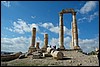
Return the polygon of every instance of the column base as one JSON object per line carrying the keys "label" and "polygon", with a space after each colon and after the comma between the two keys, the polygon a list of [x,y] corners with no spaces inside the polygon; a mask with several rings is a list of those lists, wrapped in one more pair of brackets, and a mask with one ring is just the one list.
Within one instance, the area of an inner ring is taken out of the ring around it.
{"label": "column base", "polygon": [[74,46],[74,50],[80,50],[80,47],[78,46]]}
{"label": "column base", "polygon": [[59,50],[60,49],[61,50],[65,50],[65,47],[64,46],[60,46]]}
{"label": "column base", "polygon": [[42,52],[46,52],[47,50],[47,48],[41,48]]}
{"label": "column base", "polygon": [[45,46],[44,46],[41,48],[43,52],[46,52],[47,51],[47,47]]}
{"label": "column base", "polygon": [[37,48],[33,47],[30,46],[28,51],[30,55],[31,54],[33,54],[31,53],[36,51],[36,49]]}

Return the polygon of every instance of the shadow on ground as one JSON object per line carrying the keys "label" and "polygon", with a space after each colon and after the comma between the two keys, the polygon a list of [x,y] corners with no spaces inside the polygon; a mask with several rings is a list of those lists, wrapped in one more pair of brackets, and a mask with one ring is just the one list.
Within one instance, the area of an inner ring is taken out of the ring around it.
{"label": "shadow on ground", "polygon": [[66,58],[66,57],[61,60],[71,60],[71,58]]}

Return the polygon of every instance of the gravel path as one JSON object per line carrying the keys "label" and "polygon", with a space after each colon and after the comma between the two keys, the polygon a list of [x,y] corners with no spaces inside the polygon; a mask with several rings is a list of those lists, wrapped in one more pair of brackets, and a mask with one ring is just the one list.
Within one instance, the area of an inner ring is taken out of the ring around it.
{"label": "gravel path", "polygon": [[75,51],[62,51],[64,54],[64,59],[60,60],[53,59],[53,57],[47,57],[39,59],[32,59],[32,56],[30,56],[27,58],[21,59],[17,59],[7,62],[3,62],[1,63],[3,67],[5,63],[7,66],[99,66],[99,61],[96,55],[90,55],[90,56],[82,54],[82,53]]}

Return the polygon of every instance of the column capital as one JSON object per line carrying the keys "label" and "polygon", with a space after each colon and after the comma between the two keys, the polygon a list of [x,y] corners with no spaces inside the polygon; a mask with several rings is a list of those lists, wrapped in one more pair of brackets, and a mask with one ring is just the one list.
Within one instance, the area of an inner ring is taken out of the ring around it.
{"label": "column capital", "polygon": [[32,31],[35,31],[36,29],[37,28],[33,27]]}
{"label": "column capital", "polygon": [[59,13],[60,16],[63,16],[63,13]]}
{"label": "column capital", "polygon": [[75,17],[76,13],[77,12],[72,12],[72,16],[73,14]]}

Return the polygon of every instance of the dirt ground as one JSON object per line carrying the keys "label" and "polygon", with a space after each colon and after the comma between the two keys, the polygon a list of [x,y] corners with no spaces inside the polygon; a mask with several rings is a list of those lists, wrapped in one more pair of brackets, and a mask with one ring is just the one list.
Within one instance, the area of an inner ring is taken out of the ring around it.
{"label": "dirt ground", "polygon": [[77,51],[62,51],[64,55],[64,58],[61,60],[57,60],[52,57],[47,57],[39,59],[32,59],[32,55],[30,56],[27,57],[29,58],[20,59],[16,59],[11,61],[5,62],[1,62],[1,65],[4,66],[99,66],[99,61],[97,55],[86,55],[81,53]]}

